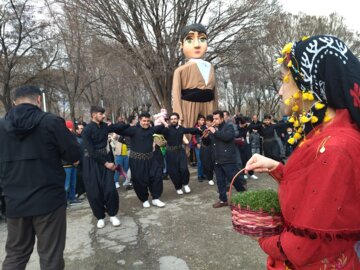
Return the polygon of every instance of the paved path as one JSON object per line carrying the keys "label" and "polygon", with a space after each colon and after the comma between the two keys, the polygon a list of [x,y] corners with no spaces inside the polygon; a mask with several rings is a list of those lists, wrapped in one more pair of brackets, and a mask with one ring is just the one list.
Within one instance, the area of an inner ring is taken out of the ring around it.
{"label": "paved path", "polygon": [[[87,203],[69,208],[67,217],[68,221],[67,238],[65,253],[66,269],[73,270],[85,269],[90,270],[110,270],[114,269],[135,270],[231,270],[258,270],[265,269],[266,257],[256,242],[235,232],[232,228],[229,208],[212,209],[212,205],[217,199],[216,186],[210,186],[205,182],[199,184],[196,180],[196,171],[191,167],[191,178],[190,185],[193,193],[182,195],[177,195],[170,181],[164,181],[164,192],[161,198],[166,203],[166,207],[162,209],[154,207],[143,209],[141,203],[137,200],[134,191],[126,191],[120,188],[120,211],[119,215],[122,225],[114,229],[106,218],[106,227],[100,230],[96,229],[96,222]],[[261,175],[258,180],[248,180],[248,189],[276,188],[274,181],[267,175]],[[0,222],[0,263],[4,260],[5,253],[6,225]],[[34,251],[27,268],[33,270],[39,269],[37,252]]]}

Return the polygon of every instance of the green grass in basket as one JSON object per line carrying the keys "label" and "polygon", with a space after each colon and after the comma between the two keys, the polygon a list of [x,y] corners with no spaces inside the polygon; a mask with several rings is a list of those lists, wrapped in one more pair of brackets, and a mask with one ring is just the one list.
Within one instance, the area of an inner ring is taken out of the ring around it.
{"label": "green grass in basket", "polygon": [[256,211],[261,209],[265,212],[270,213],[281,213],[277,192],[273,190],[257,190],[253,191],[242,192],[237,194],[231,198],[232,203],[236,205],[240,205],[244,208],[248,207],[252,210]]}

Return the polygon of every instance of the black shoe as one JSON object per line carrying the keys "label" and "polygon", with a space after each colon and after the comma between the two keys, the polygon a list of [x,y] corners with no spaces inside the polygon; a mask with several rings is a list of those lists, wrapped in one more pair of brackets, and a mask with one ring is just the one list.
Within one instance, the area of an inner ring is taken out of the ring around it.
{"label": "black shoe", "polygon": [[203,182],[204,178],[199,176],[198,177],[198,182]]}
{"label": "black shoe", "polygon": [[126,190],[132,190],[133,188],[133,186],[131,185],[127,185],[126,188]]}
{"label": "black shoe", "polygon": [[162,179],[165,180],[169,180],[169,178],[167,174],[163,174]]}

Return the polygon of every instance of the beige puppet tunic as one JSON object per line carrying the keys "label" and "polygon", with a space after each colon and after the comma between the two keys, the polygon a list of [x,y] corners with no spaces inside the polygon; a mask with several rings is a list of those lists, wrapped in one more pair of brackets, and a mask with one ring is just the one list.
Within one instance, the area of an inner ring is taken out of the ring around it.
{"label": "beige puppet tunic", "polygon": [[185,64],[177,68],[174,73],[172,89],[172,106],[173,111],[179,114],[182,126],[187,127],[193,127],[196,123],[198,115],[200,114],[205,116],[213,113],[213,111],[217,109],[217,103],[218,99],[217,94],[214,66],[209,63],[211,66],[207,79],[207,84],[198,66],[197,60],[203,61],[199,59],[195,59],[194,61],[190,60]]}

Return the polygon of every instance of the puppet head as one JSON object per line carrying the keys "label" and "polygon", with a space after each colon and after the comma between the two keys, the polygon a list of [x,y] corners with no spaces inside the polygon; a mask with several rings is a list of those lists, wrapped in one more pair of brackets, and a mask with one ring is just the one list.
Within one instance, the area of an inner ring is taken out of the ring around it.
{"label": "puppet head", "polygon": [[182,29],[181,33],[180,46],[186,59],[190,59],[193,58],[197,59],[202,58],[205,54],[207,50],[207,35],[205,27],[201,24],[195,23],[197,24],[192,24],[187,26]]}

